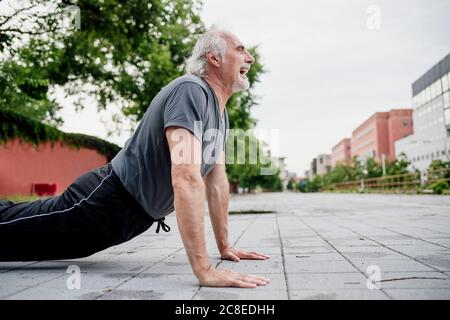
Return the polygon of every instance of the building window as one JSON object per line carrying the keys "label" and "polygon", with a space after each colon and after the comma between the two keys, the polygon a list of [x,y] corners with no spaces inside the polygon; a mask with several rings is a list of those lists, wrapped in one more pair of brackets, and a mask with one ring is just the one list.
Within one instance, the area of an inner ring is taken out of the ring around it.
{"label": "building window", "polygon": [[408,125],[408,121],[409,120],[405,119],[403,121],[403,127],[407,127]]}
{"label": "building window", "polygon": [[445,109],[444,110],[444,122],[447,129],[448,130],[450,130],[450,107]]}
{"label": "building window", "polygon": [[448,74],[447,76],[447,74],[442,77],[442,82],[443,90],[444,92],[448,90],[449,90]]}
{"label": "building window", "polygon": [[444,108],[446,108],[450,107],[450,92],[446,92],[445,94],[444,92],[443,98]]}

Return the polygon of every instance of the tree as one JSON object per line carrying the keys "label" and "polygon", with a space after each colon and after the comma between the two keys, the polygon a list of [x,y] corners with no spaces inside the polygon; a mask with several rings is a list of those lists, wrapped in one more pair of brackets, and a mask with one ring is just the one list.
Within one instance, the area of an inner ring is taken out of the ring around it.
{"label": "tree", "polygon": [[[120,114],[113,114],[113,126],[107,129],[119,131],[123,118],[139,121],[160,89],[175,78],[183,74],[185,58],[189,56],[198,35],[206,31],[198,14],[201,4],[201,0],[153,0],[149,1],[135,0],[124,1],[116,0],[61,0],[49,1],[24,0],[17,2],[23,5],[7,16],[0,17],[0,37],[3,60],[0,66],[0,108],[11,109],[47,124],[62,125],[62,120],[57,113],[62,107],[56,99],[55,92],[61,90],[73,99],[77,109],[87,108],[84,102],[87,97],[94,98],[99,110],[107,109],[114,105],[120,109]],[[247,75],[250,83],[250,90],[233,95],[227,103],[230,128],[251,129],[257,121],[251,117],[251,109],[258,101],[252,90],[264,71],[255,46],[248,49],[256,59]],[[259,177],[260,167],[249,164],[227,167],[230,176],[241,184],[253,188],[257,185],[276,186],[278,177]],[[79,28],[63,22],[68,19],[68,8],[76,8],[79,16]],[[32,10],[38,3],[46,9],[38,14]],[[28,29],[20,30],[14,22],[27,23]]]}
{"label": "tree", "polygon": [[431,183],[430,187],[434,193],[439,194],[443,193],[443,191],[450,188],[450,161],[433,160],[429,166],[428,171],[428,179]]}
{"label": "tree", "polygon": [[340,163],[338,163],[331,170],[327,175],[329,183],[332,184],[350,181],[356,180],[357,178],[357,173],[354,167]]}
{"label": "tree", "polygon": [[[270,156],[260,147],[260,143],[255,136],[250,134],[242,130],[239,130],[236,135],[230,137],[227,142],[226,155],[226,168],[230,184],[251,190],[255,190],[258,186],[264,189],[269,190],[280,191],[282,188],[281,182],[279,176],[279,169],[277,168],[271,175],[263,174],[262,169],[270,165]],[[250,150],[257,150],[258,154],[258,158],[253,161],[250,161]]]}
{"label": "tree", "polygon": [[[61,24],[63,17],[58,13],[70,6],[78,8],[80,19],[80,28],[47,29],[44,37],[37,29],[43,24],[38,22],[29,33],[30,39],[22,48],[15,50],[7,63],[0,66],[3,85],[0,89],[4,100],[1,107],[21,107],[23,112],[30,111],[30,115],[40,120],[60,122],[56,115],[59,107],[51,92],[56,88],[61,88],[66,94],[76,98],[75,103],[78,108],[83,108],[83,97],[87,96],[94,97],[99,109],[105,109],[114,104],[118,105],[123,114],[115,117],[117,124],[124,115],[138,121],[142,117],[156,93],[166,84],[183,73],[184,60],[189,54],[194,43],[196,36],[205,30],[198,14],[201,2],[197,0],[154,0],[150,1],[132,0],[128,1],[110,0],[98,1],[88,0],[40,1],[48,8],[47,20],[51,25]],[[17,33],[10,33],[7,39],[2,41],[4,49],[18,37]],[[0,35],[4,35],[8,31],[0,31]]]}
{"label": "tree", "polygon": [[364,174],[365,178],[376,178],[381,177],[383,173],[381,164],[378,162],[373,158],[368,158],[365,163],[365,169],[367,173]]}
{"label": "tree", "polygon": [[398,158],[394,161],[386,163],[386,174],[389,175],[396,175],[405,174],[409,173],[408,168],[411,163],[407,158],[406,154],[402,153],[401,153]]}
{"label": "tree", "polygon": [[288,182],[287,187],[286,185],[287,190],[294,190],[295,186],[295,183],[294,178],[293,180],[292,178],[288,180]]}

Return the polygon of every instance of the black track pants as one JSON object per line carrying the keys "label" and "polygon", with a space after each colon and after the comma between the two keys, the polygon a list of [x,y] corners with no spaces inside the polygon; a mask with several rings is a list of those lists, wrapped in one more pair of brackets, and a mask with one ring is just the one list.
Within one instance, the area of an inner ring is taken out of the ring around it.
{"label": "black track pants", "polygon": [[69,259],[85,257],[107,248],[127,241],[147,230],[155,221],[147,214],[143,210],[133,197],[126,190],[113,170],[111,164],[107,165],[84,174],[68,187],[60,196],[29,202],[15,204],[9,201],[0,201],[0,261],[28,261]]}

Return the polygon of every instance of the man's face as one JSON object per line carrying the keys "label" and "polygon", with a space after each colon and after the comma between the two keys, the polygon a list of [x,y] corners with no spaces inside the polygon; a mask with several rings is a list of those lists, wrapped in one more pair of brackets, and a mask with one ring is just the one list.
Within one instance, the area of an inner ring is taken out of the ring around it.
{"label": "man's face", "polygon": [[249,70],[251,65],[254,61],[253,57],[247,50],[240,40],[235,36],[231,34],[225,34],[224,38],[227,43],[227,48],[221,68],[222,77],[226,83],[232,85],[232,91],[235,92],[246,90],[250,87],[249,81],[246,75]]}

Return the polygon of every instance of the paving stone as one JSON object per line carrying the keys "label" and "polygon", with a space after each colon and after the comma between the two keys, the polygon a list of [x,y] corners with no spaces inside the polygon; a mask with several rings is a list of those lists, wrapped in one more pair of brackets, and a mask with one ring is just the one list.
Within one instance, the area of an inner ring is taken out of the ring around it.
{"label": "paving stone", "polygon": [[[306,194],[288,192],[242,195],[231,195],[230,210],[271,210],[277,213],[229,215],[229,240],[235,246],[247,251],[256,251],[270,255],[271,259],[263,261],[242,261],[238,263],[220,260],[210,220],[205,214],[206,243],[212,265],[242,272],[264,275],[272,280],[270,285],[253,289],[200,287],[191,270],[178,230],[175,214],[168,216],[166,222],[173,228],[170,233],[155,233],[156,225],[130,241],[82,259],[38,262],[0,262],[0,299],[197,299],[239,300],[264,299],[450,299],[450,197],[361,194]],[[79,266],[81,273],[81,289],[69,289],[67,267]],[[373,285],[367,278],[374,275],[367,273],[367,266],[379,266],[381,274],[380,290],[370,290]]]}
{"label": "paving stone", "polygon": [[384,260],[391,259],[399,259],[404,258],[404,256],[389,249],[381,246],[376,247],[372,246],[361,246],[357,247],[341,247],[337,248],[340,253],[350,260],[357,259],[380,259]]}
{"label": "paving stone", "polygon": [[411,290],[420,289],[450,289],[450,277],[442,273],[436,272],[386,272],[382,274],[382,280],[379,284],[382,289],[413,289]]}
{"label": "paving stone", "polygon": [[219,290],[214,288],[209,288],[201,291],[195,296],[194,300],[288,300],[288,295],[286,290],[261,290],[261,286],[256,288],[249,288],[245,289],[239,288],[223,288]]}
{"label": "paving stone", "polygon": [[300,254],[285,254],[284,256],[286,261],[305,261],[309,262],[314,261],[326,262],[343,261],[347,261],[343,256],[336,252],[331,252],[333,253],[322,253]]}
{"label": "paving stone", "polygon": [[365,273],[367,272],[367,268],[374,266],[379,267],[381,272],[416,271],[425,271],[432,272],[436,270],[412,259],[403,258],[405,259],[394,260],[392,259],[387,260],[375,259],[362,259],[360,260],[356,259],[352,259],[351,262],[361,271]]}
{"label": "paving stone", "polygon": [[274,258],[269,259],[265,260],[242,260],[238,263],[230,261],[223,261],[220,265],[221,268],[229,269],[234,271],[246,273],[259,274],[278,274],[283,273],[283,264],[280,258]]}
{"label": "paving stone", "polygon": [[17,294],[8,297],[8,299],[34,299],[38,300],[45,299],[93,299],[105,292],[124,282],[130,278],[130,274],[124,273],[99,275],[94,273],[81,273],[79,285],[80,285],[79,290],[75,283],[70,281],[71,274],[62,275],[52,280],[30,288]]}
{"label": "paving stone", "polygon": [[412,290],[408,289],[386,289],[385,291],[388,295],[394,299],[399,300],[450,300],[450,289],[444,289],[435,288],[431,289],[416,289]]}
{"label": "paving stone", "polygon": [[293,300],[389,300],[389,297],[380,290],[372,289],[373,290],[365,289],[367,290],[338,289],[335,290],[331,289],[324,289],[320,290],[290,290],[290,298]]}
{"label": "paving stone", "polygon": [[301,273],[347,273],[358,272],[358,270],[346,260],[330,261],[309,261],[302,259],[290,259],[286,261],[286,271],[288,274]]}
{"label": "paving stone", "polygon": [[317,289],[367,289],[367,278],[359,273],[315,273],[317,274],[309,273],[303,274],[287,274],[288,284],[289,290]]}

